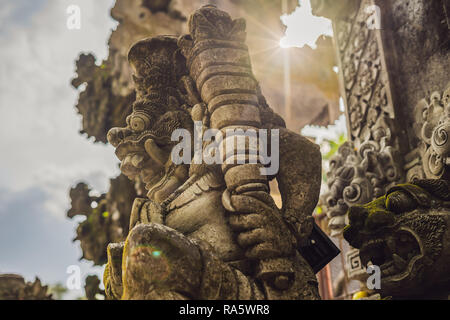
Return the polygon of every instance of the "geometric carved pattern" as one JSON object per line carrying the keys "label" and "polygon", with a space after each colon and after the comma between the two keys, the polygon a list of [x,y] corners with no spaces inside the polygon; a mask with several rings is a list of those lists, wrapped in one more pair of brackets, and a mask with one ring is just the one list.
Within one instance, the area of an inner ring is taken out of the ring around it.
{"label": "geometric carved pattern", "polygon": [[347,276],[350,280],[363,278],[367,276],[366,270],[364,266],[362,264],[359,254],[359,250],[357,249],[350,249],[346,254],[346,262]]}

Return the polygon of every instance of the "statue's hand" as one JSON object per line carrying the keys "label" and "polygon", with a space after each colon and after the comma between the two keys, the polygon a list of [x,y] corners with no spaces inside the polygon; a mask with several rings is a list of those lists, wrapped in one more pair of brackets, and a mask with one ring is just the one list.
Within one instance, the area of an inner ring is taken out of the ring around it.
{"label": "statue's hand", "polygon": [[185,299],[194,297],[201,283],[202,259],[198,247],[194,242],[175,230],[159,224],[149,223],[151,224],[139,224],[130,231],[126,243],[123,256],[125,260],[124,281],[123,279],[124,289],[122,299]]}
{"label": "statue's hand", "polygon": [[280,211],[276,206],[272,198],[268,193],[255,191],[239,195],[231,195],[231,205],[235,211],[230,216],[229,221],[231,228],[239,234],[237,238],[238,244],[246,250],[246,254],[247,258],[264,259],[290,256],[293,252],[295,242],[295,238],[284,221]]}
{"label": "statue's hand", "polygon": [[199,299],[203,300],[220,299],[262,299],[262,294],[250,279],[246,278],[240,271],[230,267],[215,255],[212,248],[208,243],[197,240],[192,240],[173,229],[159,224],[140,224],[132,229],[127,239],[123,254],[124,262],[122,299],[143,299],[147,300],[162,299]]}

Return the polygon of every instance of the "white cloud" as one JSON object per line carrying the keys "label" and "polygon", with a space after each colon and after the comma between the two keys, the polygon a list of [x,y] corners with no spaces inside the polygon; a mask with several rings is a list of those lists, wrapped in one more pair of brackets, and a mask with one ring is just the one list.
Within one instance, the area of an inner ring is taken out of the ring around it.
{"label": "white cloud", "polygon": [[[116,159],[111,147],[93,143],[80,136],[81,118],[74,109],[78,94],[70,85],[70,81],[74,74],[74,64],[79,52],[93,51],[100,60],[107,57],[107,40],[112,29],[116,24],[108,15],[114,0],[57,0],[37,1],[38,5],[32,7],[21,0],[2,8],[0,15],[9,22],[7,31],[0,32],[0,42],[9,44],[0,50],[0,127],[2,158],[2,165],[0,171],[0,186],[16,191],[23,190],[32,186],[41,186],[51,195],[49,206],[51,212],[63,216],[68,203],[68,190],[75,180],[92,177],[94,173],[101,174],[105,179],[118,173]],[[81,30],[70,30],[66,28],[67,7],[74,4],[81,8]],[[21,12],[21,17],[28,17],[23,21],[14,20],[18,10],[25,9],[31,12]]]}
{"label": "white cloud", "polygon": [[[2,258],[0,272],[15,272],[23,274],[29,281],[37,274],[46,285],[60,280],[64,285],[67,278],[66,269],[69,264],[81,265],[84,275],[94,272],[101,275],[101,267],[93,268],[91,262],[77,260],[81,255],[79,244],[70,242],[75,235],[76,222],[65,218],[65,213],[70,205],[69,188],[83,179],[101,191],[105,192],[110,178],[118,174],[117,161],[112,147],[93,143],[80,135],[81,119],[74,108],[79,93],[69,85],[74,76],[75,62],[80,52],[94,52],[98,59],[107,58],[107,43],[111,30],[117,24],[110,17],[110,10],[115,0],[20,0],[8,1],[0,0],[0,148],[1,152],[0,181],[0,217],[2,229]],[[66,26],[67,7],[74,4],[81,8],[81,30],[68,30]],[[68,294],[73,298],[84,293],[79,291]]]}

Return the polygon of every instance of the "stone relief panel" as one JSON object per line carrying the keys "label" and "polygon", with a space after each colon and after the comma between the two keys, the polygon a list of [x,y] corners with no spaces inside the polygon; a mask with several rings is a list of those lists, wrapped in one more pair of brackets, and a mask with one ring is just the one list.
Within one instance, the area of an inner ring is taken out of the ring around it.
{"label": "stone relief panel", "polygon": [[401,172],[401,168],[398,164],[399,153],[390,146],[384,143],[380,144],[374,141],[368,141],[359,148],[356,148],[354,142],[347,142],[339,148],[338,153],[330,161],[330,169],[327,175],[327,181],[328,191],[322,195],[321,202],[325,208],[329,222],[329,226],[332,236],[337,236],[342,232],[342,228],[346,225],[346,213],[349,207],[356,204],[364,204],[384,194],[385,190],[396,183]]}
{"label": "stone relief panel", "polygon": [[359,255],[359,250],[354,248],[348,251],[346,257],[346,267],[347,275],[348,279],[363,279],[367,278],[366,268],[365,267],[362,263],[361,259]]}

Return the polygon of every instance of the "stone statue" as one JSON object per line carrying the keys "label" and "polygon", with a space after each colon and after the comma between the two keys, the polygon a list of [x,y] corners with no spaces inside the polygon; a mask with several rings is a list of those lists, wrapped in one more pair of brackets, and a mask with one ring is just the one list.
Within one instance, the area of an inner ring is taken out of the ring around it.
{"label": "stone statue", "polygon": [[91,260],[96,265],[104,265],[107,261],[106,251],[107,245],[111,242],[119,242],[124,240],[128,234],[129,221],[132,204],[137,195],[132,182],[125,176],[121,174],[117,177],[110,180],[110,188],[107,193],[96,196],[89,195],[91,189],[84,183],[79,183],[70,191],[71,203],[71,207],[66,214],[70,218],[77,216],[84,216],[87,218],[79,224],[76,230],[76,236],[72,241],[80,241],[80,245],[83,252],[81,259]]}
{"label": "stone statue", "polygon": [[[305,138],[286,129],[283,119],[269,108],[252,73],[249,55],[245,43],[245,20],[232,20],[229,15],[213,6],[205,6],[195,12],[189,20],[189,34],[181,37],[159,36],[140,41],[131,48],[128,56],[136,86],[136,98],[125,128],[113,128],[108,133],[108,140],[116,149],[116,154],[121,161],[121,172],[131,179],[138,179],[146,184],[147,198],[136,198],[131,212],[129,232],[126,242],[109,244],[107,252],[108,260],[104,276],[106,296],[110,299],[319,299],[317,281],[311,267],[299,251],[311,235],[314,225],[311,214],[318,200],[321,177],[321,157],[318,147]],[[271,151],[279,141],[279,170],[274,172],[250,151],[262,151],[261,141],[255,146],[250,139],[243,144],[232,147],[231,153],[226,149],[231,139],[244,137],[243,132],[250,129],[260,133],[264,128]],[[214,129],[216,139],[223,132],[223,140],[184,141],[185,137],[203,133],[209,129]],[[269,181],[275,179],[278,183],[283,202],[282,209],[277,208],[270,194]],[[178,141],[172,141],[173,134],[183,132],[183,142],[186,147],[180,150]],[[215,159],[219,162],[196,161],[198,147],[202,156]],[[232,136],[226,129],[235,129]],[[243,154],[246,161],[240,162]],[[178,161],[180,157],[189,161]]]}
{"label": "stone statue", "polygon": [[98,300],[96,295],[104,296],[104,291],[100,289],[100,279],[95,275],[90,275],[86,277],[85,282],[85,286],[84,286],[86,298],[88,300]]}
{"label": "stone statue", "polygon": [[51,300],[53,295],[48,292],[48,286],[42,286],[40,279],[36,277],[35,282],[26,282],[24,278],[17,274],[0,274],[0,300]]}
{"label": "stone statue", "polygon": [[372,264],[380,267],[381,275],[380,292],[382,296],[391,296],[398,299],[407,298],[432,299],[448,299],[450,291],[450,276],[448,272],[448,267],[450,260],[450,181],[442,179],[429,179],[427,180],[417,180],[412,183],[402,184],[393,187],[383,196],[367,204],[350,207],[348,214],[349,218],[349,224],[344,230],[344,238],[354,247],[360,249],[360,257],[363,264],[368,265]]}

